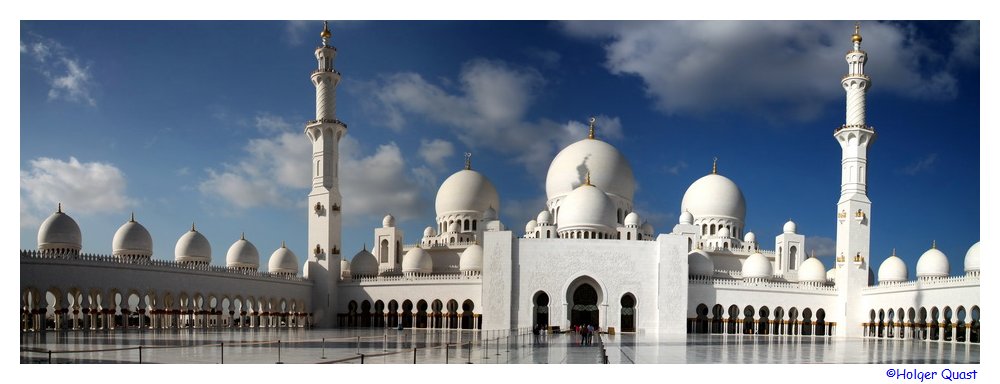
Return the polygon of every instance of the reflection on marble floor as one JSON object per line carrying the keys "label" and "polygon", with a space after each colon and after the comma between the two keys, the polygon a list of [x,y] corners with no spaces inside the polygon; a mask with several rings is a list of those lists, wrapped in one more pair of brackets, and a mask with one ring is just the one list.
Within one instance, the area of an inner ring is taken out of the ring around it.
{"label": "reflection on marble floor", "polygon": [[902,363],[911,364],[980,363],[980,344],[909,340],[863,339],[840,340],[827,337],[797,336],[709,335],[664,336],[653,333],[606,335],[589,346],[581,346],[579,337],[572,334],[556,334],[536,337],[525,331],[506,333],[480,331],[374,330],[292,330],[193,331],[28,333],[21,334],[21,363],[48,363],[50,358],[53,363],[138,363],[141,357],[143,363],[275,363],[313,363],[336,362],[359,364],[364,354],[364,364],[394,363],[399,364],[425,363],[526,364],[600,363],[605,351],[611,364],[704,363],[756,364],[779,363]]}

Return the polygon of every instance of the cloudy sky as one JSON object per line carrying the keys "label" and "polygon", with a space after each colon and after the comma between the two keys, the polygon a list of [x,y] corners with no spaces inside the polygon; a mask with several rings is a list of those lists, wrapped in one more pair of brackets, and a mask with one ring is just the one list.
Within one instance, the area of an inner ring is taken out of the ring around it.
{"label": "cloudy sky", "polygon": [[[473,166],[499,187],[502,220],[517,231],[544,206],[544,174],[557,150],[586,136],[586,118],[598,116],[598,135],[620,149],[631,163],[637,180],[636,209],[661,232],[668,232],[677,219],[681,198],[688,185],[711,170],[712,157],[719,157],[719,170],[740,185],[748,202],[747,226],[770,249],[785,220],[792,218],[818,256],[831,266],[841,150],[831,134],[844,120],[844,95],[838,81],[845,72],[853,21],[697,22],[396,22],[334,21],[332,43],[339,51],[335,66],[344,76],[338,91],[338,117],[350,126],[341,146],[341,185],[344,197],[344,250],[348,256],[372,241],[372,231],[387,212],[396,215],[411,244],[434,219],[433,201],[439,182],[463,166],[462,153],[473,152]],[[113,233],[132,213],[154,236],[154,258],[172,260],[175,241],[194,222],[212,243],[214,264],[224,264],[226,249],[244,232],[266,258],[284,239],[302,260],[307,253],[306,224],[310,147],[303,133],[304,122],[314,118],[314,89],[307,76],[316,67],[312,51],[319,42],[320,22],[24,22],[20,23],[20,248],[36,248],[37,227],[61,202],[83,229],[85,252],[110,254]],[[895,249],[913,271],[917,257],[934,241],[952,260],[952,273],[961,273],[964,253],[980,236],[980,91],[978,22],[865,22],[861,26],[873,84],[868,100],[868,120],[880,134],[869,155],[874,257],[877,264]]]}

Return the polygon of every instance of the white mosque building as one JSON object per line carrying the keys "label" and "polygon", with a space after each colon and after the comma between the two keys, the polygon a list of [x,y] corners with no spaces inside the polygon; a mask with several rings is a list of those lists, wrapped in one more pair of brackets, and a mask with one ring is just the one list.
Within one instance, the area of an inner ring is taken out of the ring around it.
{"label": "white mosque building", "polygon": [[133,216],[113,235],[113,255],[83,254],[80,226],[61,207],[38,228],[38,249],[20,251],[21,329],[23,333],[48,330],[274,327],[394,327],[444,329],[505,329],[540,326],[555,330],[586,323],[617,332],[708,333],[873,337],[966,342],[979,342],[980,243],[972,244],[964,258],[964,276],[949,276],[949,259],[933,245],[919,258],[914,279],[900,257],[869,254],[872,202],[866,197],[868,151],[878,134],[865,120],[865,98],[870,85],[860,32],[856,29],[846,59],[849,69],[840,81],[846,93],[846,122],[832,134],[842,149],[841,195],[836,208],[836,261],[831,266],[805,254],[805,238],[790,219],[775,236],[772,250],[745,228],[746,201],[738,185],[713,166],[711,172],[692,183],[682,199],[679,224],[659,233],[633,209],[635,182],[630,162],[617,148],[599,138],[596,121],[590,120],[590,135],[564,148],[551,162],[545,183],[547,200],[535,219],[511,229],[500,221],[500,195],[487,176],[475,170],[467,157],[465,167],[443,181],[435,199],[436,218],[416,242],[408,244],[391,214],[373,232],[373,249],[362,249],[346,259],[341,240],[341,206],[338,173],[339,142],[348,126],[336,118],[336,89],[341,76],[333,66],[337,49],[329,45],[330,31],[324,26],[321,46],[314,51],[319,66],[310,77],[316,89],[316,119],[307,123],[304,134],[313,144],[313,183],[308,198],[308,255],[301,259],[282,244],[271,255],[264,273],[258,248],[243,235],[228,248],[225,266],[210,265],[213,247],[194,225],[177,239],[174,262],[152,259],[152,236]]}

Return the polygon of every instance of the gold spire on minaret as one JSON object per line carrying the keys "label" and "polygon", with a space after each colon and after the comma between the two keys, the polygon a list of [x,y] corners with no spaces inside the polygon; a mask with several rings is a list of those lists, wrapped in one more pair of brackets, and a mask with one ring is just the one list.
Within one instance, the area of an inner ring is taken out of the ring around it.
{"label": "gold spire on minaret", "polygon": [[589,133],[588,138],[591,139],[595,139],[595,129],[596,117],[591,116],[589,120]]}
{"label": "gold spire on minaret", "polygon": [[717,162],[718,158],[717,157],[713,157],[713,161],[712,174],[717,174]]}
{"label": "gold spire on minaret", "polygon": [[471,161],[472,153],[470,152],[465,152],[465,164],[464,169],[467,170],[471,170]]}
{"label": "gold spire on minaret", "polygon": [[328,27],[328,22],[324,20],[324,28],[320,35],[321,35],[322,41],[323,41],[323,45],[326,46],[328,41],[328,40],[332,35]]}
{"label": "gold spire on minaret", "polygon": [[862,42],[862,37],[860,33],[860,22],[856,22],[854,34],[852,36],[852,41],[856,43],[858,43]]}

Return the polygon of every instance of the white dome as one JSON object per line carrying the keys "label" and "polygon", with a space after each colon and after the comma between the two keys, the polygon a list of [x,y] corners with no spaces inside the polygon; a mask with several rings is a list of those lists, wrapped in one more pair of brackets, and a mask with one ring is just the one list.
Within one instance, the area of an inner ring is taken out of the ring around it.
{"label": "white dome", "polygon": [[827,280],[831,281],[835,281],[836,275],[836,267],[834,267],[827,271],[826,274]]}
{"label": "white dome", "polygon": [[694,221],[693,215],[688,211],[684,210],[680,216],[679,220],[679,224],[688,225],[694,224],[693,223],[693,219]]}
{"label": "white dome", "polygon": [[537,225],[536,220],[533,219],[526,223],[525,230],[526,234],[530,233],[534,231]]}
{"label": "white dome", "polygon": [[474,214],[478,215],[491,208],[499,211],[499,197],[494,185],[483,175],[475,170],[463,169],[453,174],[444,181],[438,191],[435,202],[437,217],[455,213]]}
{"label": "white dome", "polygon": [[969,248],[965,256],[964,263],[964,271],[969,272],[980,271],[980,242],[977,242]]}
{"label": "white dome", "polygon": [[803,261],[803,262],[800,266],[798,277],[800,282],[811,282],[824,283],[827,281],[826,270],[822,262],[818,258],[810,257]]}
{"label": "white dome", "polygon": [[630,212],[624,219],[624,225],[627,227],[639,227],[641,222],[640,216],[635,212]]}
{"label": "white dome", "polygon": [[739,187],[727,177],[714,173],[705,176],[692,183],[685,193],[682,202],[681,209],[691,212],[695,218],[708,217],[717,217],[732,218],[744,222],[746,211],[745,199]]}
{"label": "white dome", "polygon": [[82,237],[80,229],[77,223],[68,215],[62,212],[60,205],[58,210],[47,218],[40,226],[37,237],[38,247],[39,251],[64,250],[79,251],[82,247]]}
{"label": "white dome", "polygon": [[791,219],[784,224],[783,228],[783,232],[786,233],[796,233],[797,227],[796,223],[794,223]]}
{"label": "white dome", "polygon": [[482,272],[483,262],[483,247],[477,244],[474,244],[462,252],[460,258],[460,271],[465,272],[469,272],[473,271],[478,272]]}
{"label": "white dome", "polygon": [[578,186],[583,185],[587,174],[591,174],[591,184],[608,193],[622,198],[631,202],[634,194],[635,184],[632,169],[627,160],[615,147],[603,141],[596,139],[584,139],[568,146],[558,153],[550,164],[546,179],[546,194],[548,200],[567,195],[574,191]]}
{"label": "white dome", "polygon": [[461,227],[460,222],[456,220],[448,225],[448,233],[458,233],[461,231]]}
{"label": "white dome", "polygon": [[289,249],[285,245],[283,241],[280,248],[273,252],[269,259],[268,266],[268,272],[272,273],[287,274],[294,275],[298,273],[298,260],[296,255]]}
{"label": "white dome", "polygon": [[702,276],[712,276],[714,273],[714,263],[708,254],[702,250],[698,249],[688,253],[689,275]]}
{"label": "white dome", "polygon": [[536,225],[546,226],[548,225],[552,225],[553,219],[551,214],[548,210],[543,210],[537,215],[536,220]]}
{"label": "white dome", "polygon": [[395,217],[390,214],[388,214],[383,218],[382,225],[385,228],[394,227],[396,223]]}
{"label": "white dome", "polygon": [[138,256],[151,257],[153,245],[151,236],[144,226],[135,221],[134,216],[119,228],[114,235],[112,243],[112,254],[116,256]]}
{"label": "white dome", "polygon": [[558,225],[558,231],[579,229],[586,230],[594,230],[609,232],[617,228],[616,209],[609,196],[593,185],[583,185],[577,188],[562,201],[560,217]]}
{"label": "white dome", "polygon": [[414,247],[404,255],[402,262],[402,273],[413,273],[430,274],[433,270],[433,263],[430,255],[426,251],[419,247]]}
{"label": "white dome", "polygon": [[654,228],[648,221],[641,226],[642,232],[643,233],[651,235],[654,234]]}
{"label": "white dome", "polygon": [[722,227],[717,231],[716,236],[722,238],[729,238],[730,236],[730,232],[728,228],[726,227]]}
{"label": "white dome", "polygon": [[435,230],[433,227],[430,226],[426,227],[422,235],[426,238],[428,238],[436,236]]}
{"label": "white dome", "polygon": [[944,253],[932,246],[932,248],[923,253],[917,262],[916,271],[917,277],[944,277],[948,276],[950,269],[949,261]]}
{"label": "white dome", "polygon": [[379,270],[379,264],[376,257],[366,249],[365,249],[352,256],[350,269],[353,275],[366,276],[373,276],[378,274]]}
{"label": "white dome", "polygon": [[902,282],[908,280],[908,272],[904,261],[893,253],[893,254],[881,263],[878,269],[878,282]]}
{"label": "white dome", "polygon": [[756,242],[756,238],[754,233],[752,232],[747,232],[744,236],[744,237],[743,241],[749,243]]}
{"label": "white dome", "polygon": [[745,260],[742,269],[742,275],[744,279],[753,278],[762,278],[766,279],[772,277],[773,271],[772,265],[769,259],[760,253],[754,253]]}
{"label": "white dome", "polygon": [[232,268],[247,268],[255,270],[259,269],[259,259],[260,259],[258,251],[254,245],[245,239],[245,236],[241,234],[241,238],[232,244],[227,253],[227,267]]}
{"label": "white dome", "polygon": [[491,206],[484,211],[482,216],[484,221],[489,221],[496,220],[498,219],[498,215],[496,210]]}
{"label": "white dome", "polygon": [[209,242],[206,237],[196,230],[192,223],[192,228],[181,236],[178,240],[175,246],[175,261],[180,262],[195,262],[208,264],[211,263],[211,247]]}

